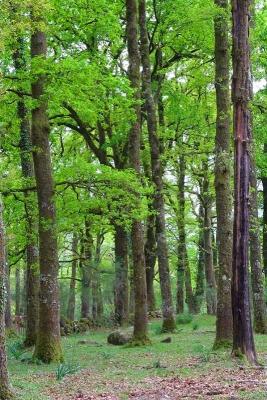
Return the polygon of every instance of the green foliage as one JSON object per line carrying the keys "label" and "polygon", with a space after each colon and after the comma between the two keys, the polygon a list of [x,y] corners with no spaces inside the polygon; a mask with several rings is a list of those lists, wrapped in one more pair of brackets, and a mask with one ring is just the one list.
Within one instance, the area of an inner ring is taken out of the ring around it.
{"label": "green foliage", "polygon": [[58,365],[55,373],[57,381],[62,381],[65,376],[74,374],[78,372],[80,368],[80,366],[76,364],[70,363],[62,363]]}
{"label": "green foliage", "polygon": [[8,346],[8,352],[10,356],[11,357],[17,360],[20,360],[22,357],[28,350],[24,347],[22,342],[18,341],[14,342],[11,342]]}
{"label": "green foliage", "polygon": [[185,314],[181,314],[177,315],[176,319],[176,323],[179,325],[190,324],[193,320],[193,315],[192,315],[188,313],[183,313]]}

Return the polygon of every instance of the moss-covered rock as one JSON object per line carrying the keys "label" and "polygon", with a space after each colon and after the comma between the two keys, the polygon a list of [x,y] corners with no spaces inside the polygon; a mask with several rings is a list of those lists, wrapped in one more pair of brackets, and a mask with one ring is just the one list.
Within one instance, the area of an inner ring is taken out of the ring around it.
{"label": "moss-covered rock", "polygon": [[109,344],[116,345],[124,345],[128,343],[132,340],[132,334],[128,332],[114,331],[108,335],[107,341]]}

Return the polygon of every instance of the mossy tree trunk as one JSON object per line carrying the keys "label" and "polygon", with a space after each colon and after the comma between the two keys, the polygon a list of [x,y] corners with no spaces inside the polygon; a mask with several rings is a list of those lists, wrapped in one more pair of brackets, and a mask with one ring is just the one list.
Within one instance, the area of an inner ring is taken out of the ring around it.
{"label": "mossy tree trunk", "polygon": [[87,219],[85,222],[85,233],[83,237],[82,242],[81,251],[82,259],[80,263],[81,281],[81,318],[90,318],[90,292],[92,277],[92,270],[93,242],[93,238],[91,232],[91,228],[90,223]]}
{"label": "mossy tree trunk", "polygon": [[127,233],[124,227],[119,225],[115,225],[115,318],[119,325],[123,325],[127,324],[129,315],[129,294],[128,271],[128,240]]}
{"label": "mossy tree trunk", "polygon": [[[25,287],[26,291],[25,295],[26,301],[26,336],[24,342],[26,346],[33,346],[36,342],[38,322],[39,281],[38,262],[37,231],[38,227],[36,211],[36,195],[25,190],[24,195],[25,218],[26,222],[25,228],[26,232],[26,278]],[[32,147],[31,132],[29,114],[25,104],[24,98],[20,96],[17,106],[17,114],[19,119],[20,129],[20,144],[19,142],[22,174],[26,186],[30,181],[34,181],[34,168],[32,156]],[[13,55],[15,71],[19,74],[27,69],[27,64],[25,54],[25,41],[22,37],[17,39],[17,48]]]}
{"label": "mossy tree trunk", "polygon": [[15,275],[16,284],[15,287],[15,315],[21,315],[21,272],[20,268],[16,268]]}
{"label": "mossy tree trunk", "polygon": [[[33,66],[34,79],[32,83],[32,97],[36,102],[32,112],[32,137],[34,166],[37,190],[39,218],[39,244],[40,266],[40,285],[39,308],[39,323],[34,357],[41,360],[46,363],[62,360],[62,354],[60,338],[59,309],[59,299],[57,275],[58,275],[58,261],[56,219],[54,195],[49,137],[50,130],[47,112],[47,103],[45,99],[45,74],[36,74]],[[39,64],[43,64],[47,51],[46,34],[37,28],[33,33],[31,39],[31,49],[32,65]],[[33,23],[37,26],[45,23],[41,15],[33,15]]]}
{"label": "mossy tree trunk", "polygon": [[78,242],[79,242],[77,233],[73,233],[72,242],[72,257],[71,272],[71,276],[69,289],[69,293],[67,311],[67,317],[71,322],[75,319],[76,297],[76,288],[78,257]]}
{"label": "mossy tree trunk", "polygon": [[156,303],[154,289],[154,276],[155,272],[156,254],[156,247],[155,224],[155,216],[152,214],[148,216],[146,223],[146,232],[145,253],[146,273],[147,291],[147,295],[148,311],[155,311]]}
{"label": "mossy tree trunk", "polygon": [[204,255],[205,265],[206,287],[206,292],[207,310],[208,314],[212,315],[216,315],[217,305],[217,292],[215,274],[213,260],[212,235],[212,197],[210,192],[210,188],[208,172],[208,160],[203,163],[204,178],[203,183],[203,197],[204,219]]}
{"label": "mossy tree trunk", "polygon": [[0,400],[9,400],[14,397],[9,385],[8,371],[7,366],[7,360],[5,342],[5,286],[6,262],[5,239],[5,235],[3,217],[3,208],[1,198],[0,200]]}
{"label": "mossy tree trunk", "polygon": [[232,202],[231,179],[232,160],[230,154],[230,93],[229,86],[230,76],[229,65],[230,61],[228,33],[229,7],[228,0],[215,0],[215,4],[219,7],[218,14],[215,18],[215,78],[217,110],[216,135],[215,185],[216,197],[217,229],[218,261],[218,294],[217,309],[216,332],[215,346],[224,346],[232,342],[233,327],[232,322],[231,291],[232,261],[232,233],[233,229],[232,214]]}
{"label": "mossy tree trunk", "polygon": [[[265,279],[267,282],[267,177],[262,177],[263,193],[263,265],[264,269]],[[267,155],[267,143],[265,143],[264,146],[264,150],[265,158]]]}
{"label": "mossy tree trunk", "polygon": [[264,292],[264,280],[262,264],[261,245],[259,234],[260,228],[259,228],[258,205],[258,194],[257,183],[256,168],[254,160],[251,160],[250,183],[250,229],[249,233],[250,237],[250,256],[251,274],[254,321],[254,329],[256,333],[267,334],[267,319],[266,306]]}
{"label": "mossy tree trunk", "polygon": [[195,300],[196,314],[200,313],[202,304],[203,302],[205,290],[205,268],[204,245],[204,236],[203,232],[204,212],[202,204],[200,204],[199,209],[199,222],[198,247],[197,270],[196,283],[195,296]]}
{"label": "mossy tree trunk", "polygon": [[151,71],[148,34],[147,30],[146,15],[146,0],[139,0],[139,14],[140,36],[140,47],[142,67],[142,75],[143,93],[145,101],[145,110],[147,117],[147,127],[150,146],[151,170],[152,179],[154,186],[153,206],[155,211],[157,254],[161,290],[163,322],[162,329],[166,332],[175,330],[175,323],[172,298],[169,265],[168,248],[166,234],[165,213],[163,187],[163,170],[160,155],[160,145],[158,135],[156,109],[153,96],[151,82]]}
{"label": "mossy tree trunk", "polygon": [[[97,235],[96,240],[94,260],[93,268],[92,285],[92,313],[94,320],[96,320],[102,317],[103,311],[103,304],[101,284],[100,275],[99,269],[101,260],[101,247],[103,243],[104,237],[103,233],[99,232]],[[128,303],[128,299],[127,297],[127,301]]]}
{"label": "mossy tree trunk", "polygon": [[[126,0],[126,32],[129,64],[128,69],[128,75],[134,94],[135,103],[133,109],[136,119],[132,124],[129,135],[129,166],[134,169],[137,175],[140,175],[140,147],[141,125],[140,127],[141,113],[140,103],[141,95],[140,62],[140,57],[138,45],[138,13],[136,0]],[[135,302],[134,319],[134,341],[141,344],[148,342],[147,331],[147,300],[146,277],[145,267],[144,244],[144,238],[142,222],[134,219],[132,226],[131,239],[132,245],[133,267],[133,275]]]}
{"label": "mossy tree trunk", "polygon": [[11,309],[11,301],[10,282],[10,269],[7,262],[6,262],[5,266],[6,270],[5,275],[5,288],[6,292],[5,307],[5,326],[7,329],[11,329],[13,327]]}
{"label": "mossy tree trunk", "polygon": [[251,317],[249,286],[249,274],[248,270],[249,264],[248,250],[249,242],[249,195],[250,161],[251,121],[251,114],[249,104],[251,97],[251,82],[249,41],[250,0],[232,0],[233,42],[233,80],[232,93],[234,117],[235,159],[235,197],[234,220],[233,247],[233,266],[232,289],[233,331],[233,355],[239,356],[244,355],[250,363],[256,364],[257,360],[254,341]]}

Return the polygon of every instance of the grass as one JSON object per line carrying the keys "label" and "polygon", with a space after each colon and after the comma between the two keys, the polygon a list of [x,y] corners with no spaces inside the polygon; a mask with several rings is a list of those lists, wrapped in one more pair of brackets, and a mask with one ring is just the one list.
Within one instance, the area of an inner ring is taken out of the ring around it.
{"label": "grass", "polygon": [[[229,350],[221,350],[215,353],[212,350],[215,331],[215,318],[207,316],[193,317],[191,322],[183,325],[182,329],[171,335],[172,339],[172,343],[161,343],[161,340],[170,335],[160,334],[160,321],[151,322],[149,328],[152,345],[132,348],[108,345],[106,341],[108,331],[97,331],[81,335],[81,334],[62,338],[66,365],[79,365],[79,370],[75,371],[74,375],[64,377],[63,382],[58,382],[56,376],[58,365],[38,365],[20,361],[11,356],[9,360],[9,367],[11,382],[18,394],[19,400],[33,400],[64,399],[69,397],[61,397],[57,394],[62,392],[62,386],[66,393],[75,394],[75,386],[77,381],[77,392],[81,386],[86,389],[86,384],[91,386],[89,391],[93,389],[97,393],[105,393],[109,384],[117,386],[116,391],[119,399],[127,399],[130,388],[148,379],[177,376],[194,378],[211,371],[215,368],[233,368],[233,362],[230,357]],[[256,336],[257,351],[265,362],[263,355],[267,355],[267,340],[265,336]],[[261,387],[259,390],[247,395],[251,397],[246,397],[246,392],[241,392],[242,399],[265,399]],[[88,344],[77,344],[82,339],[88,340]],[[23,357],[30,359],[30,352]],[[197,323],[198,329],[193,329]],[[142,386],[146,387],[145,381]]]}

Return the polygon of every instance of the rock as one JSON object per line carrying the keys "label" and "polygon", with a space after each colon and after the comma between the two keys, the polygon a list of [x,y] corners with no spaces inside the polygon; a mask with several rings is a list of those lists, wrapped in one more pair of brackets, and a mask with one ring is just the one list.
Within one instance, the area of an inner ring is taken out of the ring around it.
{"label": "rock", "polygon": [[107,341],[109,344],[116,345],[123,345],[129,343],[129,342],[132,338],[132,335],[128,333],[124,333],[119,331],[114,331],[108,336]]}
{"label": "rock", "polygon": [[171,343],[172,342],[172,338],[170,337],[168,337],[164,339],[160,342],[163,343]]}

